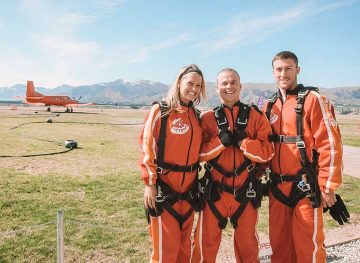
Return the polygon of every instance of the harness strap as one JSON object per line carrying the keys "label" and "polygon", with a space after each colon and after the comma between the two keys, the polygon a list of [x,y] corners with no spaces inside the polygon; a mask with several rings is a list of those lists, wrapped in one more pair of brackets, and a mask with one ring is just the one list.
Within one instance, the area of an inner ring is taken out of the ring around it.
{"label": "harness strap", "polygon": [[[159,178],[157,180],[158,195],[156,197],[156,207],[158,211],[154,216],[160,216],[164,209],[170,213],[178,222],[181,229],[185,221],[190,217],[194,210],[194,206],[195,204],[194,199],[198,197],[198,185],[196,181],[187,192],[181,193],[175,191],[167,184]],[[176,212],[172,206],[179,200],[186,201],[192,206],[187,213],[183,216]]]}
{"label": "harness strap", "polygon": [[185,166],[172,164],[162,161],[158,161],[157,164],[157,171],[158,173],[163,175],[168,173],[169,171],[180,172],[192,172],[197,170],[201,167],[200,166],[199,162],[195,163],[191,165],[187,165]]}
{"label": "harness strap", "polygon": [[298,174],[296,175],[280,174],[272,173],[271,172],[270,177],[272,181],[276,181],[277,183],[292,182],[299,182],[303,180],[302,175]]}
{"label": "harness strap", "polygon": [[272,134],[269,136],[269,140],[273,142],[276,142],[286,144],[293,144],[299,142],[299,141],[303,141],[303,136],[301,135],[294,136],[280,135],[276,134]]}
{"label": "harness strap", "polygon": [[[249,202],[251,202],[255,209],[259,207],[257,199],[260,194],[256,187],[256,192],[253,188],[256,184],[256,180],[255,176],[256,172],[256,169],[253,169],[249,174],[249,176],[241,187],[235,188],[219,182],[212,179],[210,174],[206,172],[205,176],[208,176],[208,184],[206,187],[208,192],[210,192],[207,199],[208,204],[210,209],[218,221],[218,226],[223,230],[226,226],[228,221],[226,217],[224,217],[216,207],[215,202],[220,199],[220,195],[218,198],[211,194],[214,189],[219,196],[219,192],[224,191],[230,194],[234,195],[236,201],[240,203],[239,207],[237,209],[231,217],[230,215],[230,221],[234,228],[238,227],[237,226],[237,222],[239,218],[243,212]],[[217,200],[213,200],[216,198]],[[208,188],[215,188],[211,189]]]}
{"label": "harness strap", "polygon": [[168,212],[176,219],[179,225],[179,227],[181,230],[184,223],[185,223],[187,219],[191,216],[194,210],[192,207],[189,210],[184,216],[182,216],[178,213],[175,210],[168,202],[165,202],[163,208]]}
{"label": "harness strap", "polygon": [[213,159],[208,162],[205,163],[204,168],[210,171],[212,171],[215,167],[215,171],[216,170],[224,176],[227,177],[232,177],[239,176],[246,168],[249,172],[250,171],[254,168],[254,166],[249,159],[245,157],[245,159],[243,163],[237,168],[230,172],[226,172],[216,161],[218,158]]}
{"label": "harness strap", "polygon": [[[316,170],[317,162],[317,157],[315,153],[312,164],[308,158],[306,151],[306,146],[304,141],[303,120],[303,113],[305,100],[310,91],[314,90],[314,91],[318,92],[318,88],[312,87],[305,87],[302,85],[300,85],[300,89],[296,97],[297,104],[294,109],[296,114],[296,122],[297,136],[290,136],[274,134],[269,136],[269,140],[274,142],[283,143],[287,143],[296,144],[297,148],[298,148],[301,160],[301,164],[306,174],[308,179],[310,180],[309,184],[301,186],[300,184],[296,185],[297,184],[293,183],[293,187],[295,190],[297,185],[300,189],[306,186],[306,187],[310,185],[310,190],[305,196],[309,197],[313,208],[320,206],[320,191],[319,186],[317,180],[317,174]],[[278,180],[282,180],[287,177],[281,176],[276,176],[273,180],[276,184],[271,184],[271,190],[275,198],[292,207],[294,200],[290,201],[284,199],[288,198],[277,188],[277,183],[283,183]],[[266,111],[266,116],[270,121],[270,116],[272,108],[280,94],[276,93],[269,98],[269,100]],[[288,180],[295,180],[292,182],[300,182],[303,180],[297,181],[294,177]],[[301,199],[301,198],[295,202],[295,205]],[[301,193],[298,197],[303,196]],[[305,188],[301,190],[303,191]]]}
{"label": "harness strap", "polygon": [[[157,161],[157,167],[158,165],[157,172],[160,174],[166,174],[171,171],[180,172],[191,172],[196,170],[200,168],[200,164],[198,162],[194,164],[190,165],[184,165],[186,166],[171,164],[164,161],[165,147],[166,132],[167,126],[167,121],[169,117],[169,114],[165,114],[168,108],[168,104],[163,100],[158,102],[153,102],[153,104],[159,104],[161,115],[161,122],[158,142]],[[200,118],[200,111],[193,107],[196,116],[199,121]]]}

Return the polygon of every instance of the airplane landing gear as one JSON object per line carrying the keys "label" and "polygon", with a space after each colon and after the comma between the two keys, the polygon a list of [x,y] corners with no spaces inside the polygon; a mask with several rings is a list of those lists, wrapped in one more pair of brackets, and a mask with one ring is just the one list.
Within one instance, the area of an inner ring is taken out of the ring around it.
{"label": "airplane landing gear", "polygon": [[73,111],[74,110],[70,107],[71,108],[67,107],[65,111],[67,113],[72,113]]}
{"label": "airplane landing gear", "polygon": [[47,111],[50,112],[51,110],[50,106],[49,108],[48,106]]}

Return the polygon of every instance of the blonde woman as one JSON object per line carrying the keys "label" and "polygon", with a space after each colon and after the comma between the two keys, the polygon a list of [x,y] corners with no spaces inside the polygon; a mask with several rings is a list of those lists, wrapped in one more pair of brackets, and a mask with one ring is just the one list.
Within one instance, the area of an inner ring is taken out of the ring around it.
{"label": "blonde woman", "polygon": [[197,209],[197,185],[199,164],[198,159],[200,149],[202,133],[199,121],[199,112],[194,107],[206,96],[205,83],[201,70],[195,65],[191,64],[180,71],[166,98],[160,102],[154,104],[146,118],[140,138],[142,149],[140,160],[141,177],[145,184],[144,203],[148,211],[149,231],[152,242],[152,253],[150,262],[189,262],[191,254],[191,243],[190,239],[194,216],[194,209]]}

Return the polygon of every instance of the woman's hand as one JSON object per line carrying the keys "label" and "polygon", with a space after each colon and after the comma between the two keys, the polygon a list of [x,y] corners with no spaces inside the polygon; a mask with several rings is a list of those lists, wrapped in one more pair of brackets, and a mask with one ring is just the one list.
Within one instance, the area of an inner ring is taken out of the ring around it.
{"label": "woman's hand", "polygon": [[331,207],[335,204],[336,200],[337,202],[336,197],[334,192],[326,193],[322,192],[322,205],[325,209],[327,207]]}
{"label": "woman's hand", "polygon": [[155,209],[155,198],[157,194],[157,190],[155,185],[147,186],[146,184],[144,192],[144,203],[146,208],[150,208]]}

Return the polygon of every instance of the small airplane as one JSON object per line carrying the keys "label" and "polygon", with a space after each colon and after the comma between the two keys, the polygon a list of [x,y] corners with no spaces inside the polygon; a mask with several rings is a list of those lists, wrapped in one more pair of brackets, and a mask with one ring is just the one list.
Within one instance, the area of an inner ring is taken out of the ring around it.
{"label": "small airplane", "polygon": [[51,111],[50,105],[51,106],[61,106],[66,107],[66,108],[65,112],[73,112],[72,106],[73,107],[86,106],[91,105],[95,105],[95,103],[80,103],[81,95],[77,101],[74,97],[72,100],[69,96],[59,95],[53,95],[47,96],[35,91],[33,81],[27,81],[26,99],[26,103],[28,104],[43,105],[48,106],[47,111]]}

